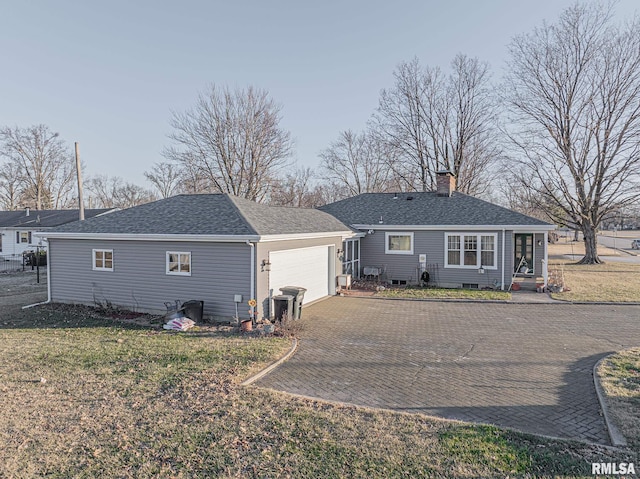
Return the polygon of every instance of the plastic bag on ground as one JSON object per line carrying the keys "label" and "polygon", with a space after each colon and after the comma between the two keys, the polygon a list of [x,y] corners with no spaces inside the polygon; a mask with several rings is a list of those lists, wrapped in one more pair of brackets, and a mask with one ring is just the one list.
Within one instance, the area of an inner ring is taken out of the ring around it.
{"label": "plastic bag on ground", "polygon": [[186,317],[181,317],[177,318],[174,318],[170,320],[165,324],[163,326],[164,329],[178,331],[185,331],[191,328],[195,325],[194,321]]}

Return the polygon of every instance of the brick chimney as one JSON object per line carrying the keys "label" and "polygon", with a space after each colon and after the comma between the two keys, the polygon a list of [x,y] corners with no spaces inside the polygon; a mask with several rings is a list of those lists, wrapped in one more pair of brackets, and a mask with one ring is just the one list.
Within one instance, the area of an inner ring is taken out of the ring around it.
{"label": "brick chimney", "polygon": [[455,190],[456,185],[456,181],[454,176],[449,170],[437,172],[437,195],[450,197]]}

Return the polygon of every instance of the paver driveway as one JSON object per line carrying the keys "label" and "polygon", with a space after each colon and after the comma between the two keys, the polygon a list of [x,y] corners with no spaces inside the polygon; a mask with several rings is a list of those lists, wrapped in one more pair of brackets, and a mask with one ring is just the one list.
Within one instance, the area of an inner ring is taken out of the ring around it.
{"label": "paver driveway", "polygon": [[640,344],[640,306],[571,305],[567,304],[502,304],[403,301],[334,297],[312,305],[303,311],[304,325],[298,350],[293,357],[258,382],[260,386],[323,399],[511,427],[526,432],[591,441],[605,444],[609,441],[592,381],[592,368],[600,358],[612,352]]}

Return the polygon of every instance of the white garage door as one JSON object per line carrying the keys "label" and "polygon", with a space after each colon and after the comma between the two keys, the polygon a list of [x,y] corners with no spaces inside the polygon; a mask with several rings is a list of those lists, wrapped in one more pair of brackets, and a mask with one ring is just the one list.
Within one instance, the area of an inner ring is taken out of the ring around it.
{"label": "white garage door", "polygon": [[300,286],[307,289],[302,303],[306,303],[329,295],[329,246],[323,246],[270,252],[271,271],[269,277],[269,287],[274,295],[282,294],[278,288],[286,286]]}

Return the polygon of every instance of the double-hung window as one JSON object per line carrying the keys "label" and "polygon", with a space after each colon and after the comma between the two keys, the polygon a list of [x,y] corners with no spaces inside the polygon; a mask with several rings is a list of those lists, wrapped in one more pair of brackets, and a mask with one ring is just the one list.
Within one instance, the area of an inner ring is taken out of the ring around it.
{"label": "double-hung window", "polygon": [[21,244],[19,243],[30,244],[32,243],[32,233],[29,231],[16,231],[16,243]]}
{"label": "double-hung window", "polygon": [[482,268],[491,269],[497,269],[497,233],[445,233],[445,268],[470,268],[478,269]]}
{"label": "double-hung window", "polygon": [[191,252],[176,252],[168,251],[166,254],[166,275],[176,275],[191,276]]}
{"label": "double-hung window", "polygon": [[94,249],[92,250],[93,264],[93,270],[100,271],[113,271],[113,250]]}
{"label": "double-hung window", "polygon": [[496,265],[496,237],[493,235],[482,235],[481,238],[481,266],[492,266]]}
{"label": "double-hung window", "polygon": [[408,255],[413,254],[413,242],[414,238],[412,232],[385,232],[385,254],[406,254]]}

